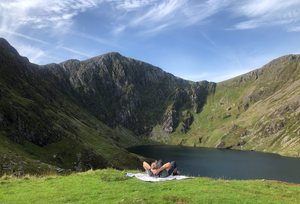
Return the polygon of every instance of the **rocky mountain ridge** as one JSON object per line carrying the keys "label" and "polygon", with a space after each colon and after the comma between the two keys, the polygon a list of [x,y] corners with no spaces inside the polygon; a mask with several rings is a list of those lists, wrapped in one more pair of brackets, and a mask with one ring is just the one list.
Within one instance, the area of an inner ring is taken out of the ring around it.
{"label": "rocky mountain ridge", "polygon": [[218,83],[214,95],[208,97],[202,111],[192,125],[190,131],[184,137],[177,135],[173,135],[173,144],[179,144],[193,146],[199,146],[220,148],[246,150],[270,152],[288,156],[300,157],[300,140],[298,123],[300,119],[300,100],[299,96],[300,92],[300,55],[287,55],[271,61],[261,68],[248,73],[223,82]]}
{"label": "rocky mountain ridge", "polygon": [[202,107],[207,95],[213,94],[216,84],[211,82],[194,82],[186,81],[149,64],[129,58],[124,57],[117,53],[109,53],[107,54],[92,58],[81,62],[77,60],[69,60],[59,64],[52,64],[39,67],[43,70],[47,70],[58,77],[63,76],[65,81],[68,80],[73,88],[79,95],[79,99],[97,118],[113,128],[119,124],[133,131],[138,135],[151,131],[158,121],[163,125],[166,132],[171,133],[176,127],[178,123],[175,112],[184,105],[191,107],[196,114]]}

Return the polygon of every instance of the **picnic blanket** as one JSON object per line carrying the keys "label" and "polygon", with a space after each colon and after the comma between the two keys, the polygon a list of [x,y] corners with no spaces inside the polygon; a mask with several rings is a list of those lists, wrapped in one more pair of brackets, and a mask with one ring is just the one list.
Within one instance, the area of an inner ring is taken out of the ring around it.
{"label": "picnic blanket", "polygon": [[146,174],[142,173],[132,174],[134,173],[126,173],[127,176],[131,177],[135,177],[141,180],[148,182],[156,182],[170,180],[174,180],[174,179],[178,180],[185,179],[190,179],[195,177],[189,177],[181,175],[170,176],[163,178],[159,178],[151,177]]}

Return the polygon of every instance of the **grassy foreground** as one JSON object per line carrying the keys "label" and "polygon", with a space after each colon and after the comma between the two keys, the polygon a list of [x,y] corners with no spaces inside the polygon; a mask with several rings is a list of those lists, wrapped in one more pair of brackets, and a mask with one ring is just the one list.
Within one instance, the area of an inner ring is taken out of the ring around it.
{"label": "grassy foreground", "polygon": [[[5,204],[16,203],[130,203],[134,202],[139,203],[265,203],[300,203],[300,185],[275,181],[270,181],[252,180],[248,181],[226,180],[215,180],[208,178],[200,177],[178,181],[174,180],[154,183],[145,182],[137,179],[125,176],[126,171],[120,171],[112,169],[106,169],[73,174],[69,176],[49,176],[42,178],[26,177],[22,179],[11,178],[4,176],[0,179],[0,202]],[[138,171],[129,171],[135,173]]]}

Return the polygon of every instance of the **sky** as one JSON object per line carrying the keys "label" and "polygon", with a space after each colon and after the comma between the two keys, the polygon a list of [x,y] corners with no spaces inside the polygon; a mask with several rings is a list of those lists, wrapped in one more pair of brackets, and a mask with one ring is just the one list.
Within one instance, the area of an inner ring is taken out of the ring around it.
{"label": "sky", "polygon": [[5,38],[22,56],[26,56],[31,62],[41,65],[52,63],[58,63],[71,59],[85,60],[100,55],[111,52],[119,52],[121,55],[143,61],[158,67],[176,76],[187,80],[220,82],[262,67],[270,61],[283,55],[300,53],[300,0],[0,0],[0,37]]}

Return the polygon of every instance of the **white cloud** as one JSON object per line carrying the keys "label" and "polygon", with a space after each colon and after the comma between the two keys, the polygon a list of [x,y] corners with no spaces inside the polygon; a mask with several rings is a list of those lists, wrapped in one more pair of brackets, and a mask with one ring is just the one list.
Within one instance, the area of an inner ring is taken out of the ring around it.
{"label": "white cloud", "polygon": [[273,14],[277,12],[281,13],[282,12],[293,7],[297,10],[297,6],[299,6],[300,4],[299,0],[251,0],[249,1],[242,1],[242,4],[237,11],[237,12],[241,14],[249,17],[253,17],[264,16],[264,15],[272,13]]}
{"label": "white cloud", "polygon": [[[235,18],[238,17],[246,17],[246,20],[235,23],[229,30],[244,29],[251,29],[259,27],[292,25],[298,23],[300,18],[300,0],[213,0],[199,1],[177,0],[123,0],[106,0],[109,2],[113,3],[113,8],[121,10],[125,10],[125,17],[117,20],[120,26],[114,28],[112,32],[116,35],[124,31],[125,30],[135,28],[142,30],[143,31],[138,33],[152,33],[161,31],[164,28],[170,28],[172,25],[178,28],[207,22],[208,18],[221,11],[230,11],[230,15]],[[169,26],[163,26],[167,24]]]}
{"label": "white cloud", "polygon": [[33,63],[39,64],[42,58],[46,56],[48,54],[39,48],[28,45],[20,45],[22,46],[18,46],[18,53],[19,51],[20,55],[25,56]]}
{"label": "white cloud", "polygon": [[125,28],[135,28],[140,29],[140,33],[153,33],[158,32],[168,27],[174,26],[182,28],[183,27],[200,23],[205,19],[213,15],[230,4],[230,0],[208,0],[199,2],[195,1],[181,0],[167,0],[155,1],[157,0],[149,1],[138,0],[126,1],[126,0],[121,3],[117,0],[113,0],[114,3],[118,2],[119,3],[115,8],[126,10],[126,14],[124,18],[119,19],[122,23],[122,27],[118,27],[113,29],[112,33],[118,34],[125,30]]}
{"label": "white cloud", "polygon": [[157,2],[160,0],[122,0],[124,1],[117,0],[117,4],[116,6],[118,9],[133,10],[141,8],[150,5],[148,4],[152,4]]}
{"label": "white cloud", "polygon": [[289,32],[300,32],[300,26],[296,26],[294,27],[290,27],[286,30]]}
{"label": "white cloud", "polygon": [[125,17],[119,18],[113,15],[111,33],[116,36],[128,29],[137,28],[143,31],[138,33],[151,33],[158,32],[168,27],[174,26],[181,27],[202,23],[206,19],[222,10],[230,8],[231,13],[236,17],[243,16],[248,19],[237,23],[230,29],[250,29],[265,26],[284,25],[293,24],[299,22],[300,16],[300,0],[210,0],[200,1],[178,0],[54,0],[50,1],[40,0],[12,0],[4,2],[0,2],[0,18],[1,20],[0,29],[15,32],[25,26],[34,29],[46,29],[54,34],[68,33],[74,24],[74,17],[87,10],[97,8],[101,13],[104,2],[108,2],[111,6],[113,10],[118,10],[118,14],[123,11]]}
{"label": "white cloud", "polygon": [[65,50],[69,51],[73,53],[82,55],[90,58],[94,56],[92,56],[90,55],[76,50],[62,46],[59,46],[59,48],[61,48]]}
{"label": "white cloud", "polygon": [[154,33],[155,33],[162,30],[170,25],[168,24],[165,24],[161,25],[157,26],[159,27],[154,27],[147,30],[143,32],[139,32],[143,35],[148,34],[148,35]]}
{"label": "white cloud", "polygon": [[[50,43],[32,36],[36,33],[42,34],[42,31],[45,35],[45,38],[54,36],[55,35],[70,33],[73,27],[74,21],[74,17],[80,14],[80,12],[84,12],[88,9],[97,8],[104,0],[54,0],[50,1],[40,0],[10,0],[8,1],[0,1],[0,34],[11,42],[14,42],[14,46],[19,50],[21,54],[27,56],[32,62],[37,63],[41,62],[43,58],[49,58],[49,56],[44,55],[49,52],[41,50],[45,49],[44,45]],[[36,47],[37,46],[24,45],[21,40],[15,38],[16,36],[40,43],[41,43],[40,48]],[[65,47],[65,50],[82,55],[90,57],[89,55]]]}
{"label": "white cloud", "polygon": [[126,26],[124,25],[121,25],[117,26],[117,27],[113,29],[112,34],[115,35],[116,35],[122,32],[126,29]]}
{"label": "white cloud", "polygon": [[87,9],[95,8],[103,1],[97,0],[54,0],[50,1],[38,0],[10,0],[12,1],[0,2],[0,16],[2,20],[0,28],[11,31],[15,31],[25,26],[35,29],[48,28],[53,32],[58,33],[62,32],[66,32],[70,29],[73,24],[73,17],[79,14],[79,12],[83,12]]}
{"label": "white cloud", "polygon": [[229,0],[207,0],[206,2],[196,5],[190,5],[184,8],[183,11],[185,14],[187,18],[184,23],[185,23],[188,25],[190,25],[198,23],[211,16],[215,14],[221,10],[227,7],[232,2]]}
{"label": "white cloud", "polygon": [[186,2],[186,0],[172,0],[170,1],[163,1],[159,4],[157,4],[148,11],[147,10],[146,14],[132,20],[131,22],[131,26],[148,26],[159,23],[171,20],[174,16],[176,12],[179,8],[183,7]]}
{"label": "white cloud", "polygon": [[48,44],[48,43],[42,40],[30,37],[31,36],[24,35],[20,33],[10,31],[4,30],[0,30],[0,34],[6,33],[9,34],[21,37],[34,41],[39,42],[44,44]]}
{"label": "white cloud", "polygon": [[259,27],[263,27],[281,25],[288,25],[293,24],[298,22],[300,18],[300,0],[252,0],[248,1],[240,1],[236,2],[235,6],[233,6],[231,10],[234,14],[234,16],[245,16],[248,20],[240,22],[233,26],[233,29],[250,29]]}
{"label": "white cloud", "polygon": [[96,42],[100,42],[99,43],[114,47],[119,47],[116,45],[117,44],[113,42],[99,37],[97,37],[90,35],[82,33],[73,33],[76,35],[92,40]]}

